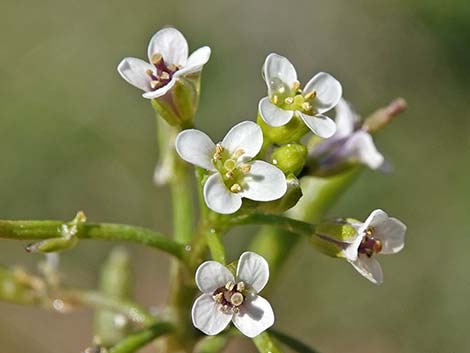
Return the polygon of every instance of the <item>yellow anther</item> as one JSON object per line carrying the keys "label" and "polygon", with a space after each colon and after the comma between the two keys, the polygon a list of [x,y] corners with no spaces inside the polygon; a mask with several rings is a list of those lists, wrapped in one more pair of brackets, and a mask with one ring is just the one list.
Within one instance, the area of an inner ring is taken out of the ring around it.
{"label": "yellow anther", "polygon": [[150,84],[151,86],[151,88],[156,88],[160,83],[160,81],[156,80],[152,80]]}
{"label": "yellow anther", "polygon": [[237,193],[241,191],[242,189],[240,185],[236,183],[237,184],[233,184],[230,188],[230,191],[234,193]]}
{"label": "yellow anther", "polygon": [[230,171],[226,173],[225,176],[228,180],[229,179],[233,178],[234,175],[232,171]]}
{"label": "yellow anther", "polygon": [[246,287],[245,288],[245,284],[242,280],[241,282],[237,283],[237,291],[240,292],[244,291]]}
{"label": "yellow anther", "polygon": [[216,153],[220,153],[219,154],[223,152],[224,150],[223,146],[221,144],[217,144],[216,147]]}
{"label": "yellow anther", "polygon": [[251,165],[247,164],[244,164],[240,166],[240,170],[241,170],[243,174],[248,174],[251,170]]}
{"label": "yellow anther", "polygon": [[275,95],[272,97],[272,103],[276,105],[279,103],[279,96]]}
{"label": "yellow anther", "polygon": [[295,92],[296,91],[300,88],[300,83],[299,81],[295,81],[292,86],[292,88]]}
{"label": "yellow anther", "polygon": [[157,54],[152,55],[151,62],[155,65],[160,63],[163,59],[162,55],[157,53]]}
{"label": "yellow anther", "polygon": [[223,293],[221,292],[215,295],[213,295],[213,298],[216,303],[221,303],[223,298]]}
{"label": "yellow anther", "polygon": [[288,97],[286,98],[285,98],[284,102],[289,105],[294,103],[294,98],[292,97]]}
{"label": "yellow anther", "polygon": [[150,69],[148,69],[145,71],[147,75],[152,77],[154,74],[154,72]]}
{"label": "yellow anther", "polygon": [[315,98],[317,93],[315,92],[317,91],[313,90],[304,95],[304,98],[308,100],[309,99]]}
{"label": "yellow anther", "polygon": [[178,68],[175,64],[171,64],[167,66],[168,69],[172,71],[177,71],[178,69]]}
{"label": "yellow anther", "polygon": [[311,110],[312,106],[309,102],[303,102],[301,106],[304,111],[308,111]]}
{"label": "yellow anther", "polygon": [[231,304],[235,306],[239,306],[243,303],[244,299],[243,295],[241,293],[237,292],[233,294],[230,299]]}
{"label": "yellow anther", "polygon": [[230,291],[232,291],[235,286],[235,285],[236,284],[231,281],[230,281],[226,283],[225,288]]}
{"label": "yellow anther", "polygon": [[233,155],[233,158],[237,159],[242,156],[245,152],[243,149],[240,148],[236,150]]}
{"label": "yellow anther", "polygon": [[160,79],[165,80],[169,79],[170,77],[170,75],[166,72],[162,72],[160,76]]}

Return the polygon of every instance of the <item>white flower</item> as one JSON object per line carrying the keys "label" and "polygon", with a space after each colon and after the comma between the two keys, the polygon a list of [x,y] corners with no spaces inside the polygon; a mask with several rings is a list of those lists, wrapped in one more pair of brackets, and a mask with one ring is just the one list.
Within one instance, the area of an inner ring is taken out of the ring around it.
{"label": "white flower", "polygon": [[188,44],[181,32],[174,28],[164,28],[156,33],[151,39],[148,48],[148,57],[150,64],[140,59],[129,57],[122,60],[118,67],[118,71],[125,80],[136,87],[144,91],[143,97],[150,99],[157,98],[163,95],[169,91],[180,77],[201,72],[203,66],[209,59],[211,51],[209,47],[205,46],[200,48],[195,51],[188,57]]}
{"label": "white flower", "polygon": [[404,246],[406,227],[403,223],[395,218],[390,217],[383,211],[379,209],[373,211],[364,223],[360,223],[356,225],[357,231],[357,236],[347,247],[344,252],[346,258],[360,274],[376,284],[380,284],[384,281],[381,266],[374,256],[378,254],[395,254],[402,250]]}
{"label": "white flower", "polygon": [[261,129],[255,122],[245,121],[238,124],[231,129],[220,143],[216,144],[203,132],[193,129],[184,130],[177,136],[175,144],[176,150],[182,159],[188,162],[212,172],[205,183],[203,192],[205,201],[208,207],[214,211],[223,214],[230,214],[235,212],[242,206],[242,197],[257,201],[270,201],[278,199],[284,195],[287,189],[286,178],[282,171],[269,163],[259,160],[250,161],[260,152],[263,142],[263,137]]}
{"label": "white flower", "polygon": [[322,114],[333,108],[341,98],[342,92],[341,84],[330,74],[323,72],[316,74],[301,91],[296,71],[294,67],[288,59],[275,53],[272,53],[267,56],[263,68],[263,76],[268,87],[268,96],[261,99],[259,103],[259,111],[262,118],[268,125],[275,127],[283,126],[289,122],[296,113],[312,131],[320,137],[327,138],[331,136],[335,133],[336,127],[334,121]]}
{"label": "white flower", "polygon": [[216,335],[226,328],[230,321],[245,335],[249,337],[255,337],[273,325],[274,321],[274,313],[269,302],[257,294],[264,288],[269,278],[269,266],[264,258],[252,252],[245,252],[239,258],[236,277],[223,265],[214,261],[207,261],[200,265],[195,274],[196,284],[203,294],[195,300],[192,309],[192,320],[195,327],[208,335]]}
{"label": "white flower", "polygon": [[316,161],[319,167],[324,170],[333,169],[342,164],[359,162],[374,170],[380,168],[384,163],[384,157],[377,149],[370,134],[360,126],[360,118],[353,110],[348,102],[343,99],[341,99],[336,106],[336,123],[337,129],[335,134],[330,138],[320,143],[312,150],[311,155]]}

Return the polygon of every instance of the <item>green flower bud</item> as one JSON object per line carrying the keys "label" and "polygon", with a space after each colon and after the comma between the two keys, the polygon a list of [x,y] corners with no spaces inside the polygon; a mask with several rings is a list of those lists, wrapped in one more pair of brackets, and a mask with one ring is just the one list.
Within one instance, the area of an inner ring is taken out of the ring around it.
{"label": "green flower bud", "polygon": [[256,209],[257,210],[269,213],[282,213],[288,210],[296,205],[299,200],[302,196],[302,192],[299,181],[294,175],[291,174],[286,177],[287,185],[287,190],[284,196],[280,199],[267,202],[258,202]]}
{"label": "green flower bud", "polygon": [[278,144],[286,144],[300,141],[301,138],[310,131],[309,129],[300,118],[295,115],[287,124],[279,127],[273,127],[266,124],[258,113],[257,123],[261,126],[264,135],[267,139],[273,143]]}
{"label": "green flower bud", "polygon": [[313,247],[324,254],[331,257],[344,257],[344,250],[349,243],[353,242],[357,235],[357,231],[353,224],[360,222],[353,219],[342,219],[344,220],[326,221],[322,222],[315,227],[315,232],[310,239],[310,242]]}
{"label": "green flower bud", "polygon": [[302,170],[305,164],[308,151],[304,145],[295,143],[291,143],[280,147],[275,149],[271,155],[271,163],[276,166],[280,169],[286,174],[291,174],[298,175]]}

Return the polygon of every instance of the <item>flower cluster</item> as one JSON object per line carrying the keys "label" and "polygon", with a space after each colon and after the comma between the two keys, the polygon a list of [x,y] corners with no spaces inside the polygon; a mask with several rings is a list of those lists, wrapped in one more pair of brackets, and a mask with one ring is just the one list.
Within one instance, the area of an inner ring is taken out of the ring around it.
{"label": "flower cluster", "polygon": [[[200,48],[188,57],[188,45],[182,34],[174,28],[164,28],[152,37],[148,50],[149,63],[133,58],[126,58],[118,65],[118,71],[125,80],[144,91],[143,97],[150,99],[157,113],[173,127],[177,133],[169,146],[181,159],[200,168],[198,175],[202,198],[211,217],[203,220],[205,226],[215,219],[217,227],[228,229],[226,214],[243,219],[253,213],[280,213],[294,207],[302,195],[300,179],[308,175],[324,178],[340,175],[350,168],[363,165],[375,170],[384,167],[384,158],[373,142],[372,135],[403,109],[403,104],[383,110],[362,122],[360,117],[342,97],[342,86],[331,74],[318,72],[302,87],[294,67],[288,59],[274,52],[267,56],[262,67],[262,76],[267,86],[267,95],[259,101],[257,121],[243,121],[232,127],[221,141],[215,144],[206,133],[192,127],[199,96],[200,73],[210,56],[210,48]],[[269,302],[257,294],[266,286],[269,276],[268,262],[254,252],[245,252],[239,257],[234,274],[223,262],[205,261],[195,271],[195,282],[202,294],[195,301],[192,308],[193,325],[207,335],[218,335],[232,322],[245,336],[254,337],[274,325],[274,312]],[[375,284],[383,283],[383,273],[376,256],[380,254],[394,254],[403,249],[406,227],[403,223],[380,210],[374,210],[365,222],[349,219],[319,222],[316,226],[305,224],[316,229],[307,235],[316,249],[330,256],[346,259],[359,273]],[[170,162],[165,171],[171,177],[173,166]],[[334,120],[325,114],[333,110],[337,113]],[[297,232],[290,224],[288,231]]]}

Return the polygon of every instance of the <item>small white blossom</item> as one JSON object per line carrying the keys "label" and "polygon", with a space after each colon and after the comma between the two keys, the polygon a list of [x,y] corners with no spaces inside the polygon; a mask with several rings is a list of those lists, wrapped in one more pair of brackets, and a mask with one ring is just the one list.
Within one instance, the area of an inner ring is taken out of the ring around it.
{"label": "small white blossom", "polygon": [[198,130],[192,129],[185,130],[178,134],[175,143],[176,150],[181,158],[188,162],[212,172],[205,183],[203,192],[205,201],[208,207],[214,211],[223,214],[230,214],[235,212],[242,206],[242,197],[257,201],[270,201],[278,199],[284,195],[287,189],[286,178],[282,171],[267,162],[259,160],[251,160],[260,152],[263,142],[263,136],[260,126],[250,121],[245,121],[238,124],[231,129],[220,143],[216,144],[204,133]]}
{"label": "small white blossom", "polygon": [[253,252],[245,252],[240,257],[235,278],[226,267],[216,261],[207,261],[200,265],[196,272],[195,279],[198,287],[203,294],[195,300],[192,309],[192,320],[195,327],[208,335],[216,335],[226,328],[230,321],[245,335],[249,337],[255,337],[273,325],[274,321],[274,314],[270,303],[258,294],[267,284],[269,277],[269,268],[265,259]]}
{"label": "small white blossom", "polygon": [[381,284],[383,281],[383,273],[380,264],[374,256],[378,254],[393,254],[397,253],[403,249],[405,239],[406,225],[397,219],[389,216],[384,211],[377,209],[372,212],[365,222],[353,225],[357,228],[357,236],[347,247],[344,252],[345,257],[359,273],[375,284]]}
{"label": "small white blossom", "polygon": [[363,164],[374,170],[380,168],[384,163],[384,157],[377,149],[371,136],[366,130],[361,127],[360,118],[347,101],[341,99],[336,106],[336,123],[337,129],[335,134],[330,138],[324,141],[315,146],[311,153],[312,157],[317,160],[319,167],[326,170],[333,169],[338,165],[351,162],[353,163],[358,162]]}
{"label": "small white blossom", "polygon": [[283,126],[289,122],[295,114],[300,117],[309,128],[320,137],[327,138],[331,136],[335,133],[336,127],[334,121],[322,114],[330,110],[337,104],[341,97],[342,93],[342,89],[341,85],[334,77],[327,73],[321,72],[312,77],[302,90],[300,86],[295,68],[288,59],[275,53],[272,53],[267,56],[263,68],[263,76],[268,87],[268,96],[261,99],[259,103],[259,111],[262,118],[268,125],[275,127]]}
{"label": "small white blossom", "polygon": [[118,67],[118,71],[125,80],[136,87],[144,91],[143,97],[150,99],[157,98],[167,93],[175,84],[178,79],[187,75],[199,73],[202,70],[203,66],[209,59],[211,51],[209,47],[205,46],[200,48],[195,51],[188,57],[188,44],[181,32],[174,28],[164,28],[156,33],[151,39],[148,48],[148,55],[149,63],[140,59],[129,57],[122,60]]}

